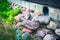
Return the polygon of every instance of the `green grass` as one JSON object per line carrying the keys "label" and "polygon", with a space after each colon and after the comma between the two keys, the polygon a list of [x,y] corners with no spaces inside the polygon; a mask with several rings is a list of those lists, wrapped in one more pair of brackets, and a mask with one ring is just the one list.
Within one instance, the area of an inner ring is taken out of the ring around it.
{"label": "green grass", "polygon": [[4,26],[3,22],[0,20],[0,40],[15,40],[15,29],[12,25],[8,24],[8,26]]}

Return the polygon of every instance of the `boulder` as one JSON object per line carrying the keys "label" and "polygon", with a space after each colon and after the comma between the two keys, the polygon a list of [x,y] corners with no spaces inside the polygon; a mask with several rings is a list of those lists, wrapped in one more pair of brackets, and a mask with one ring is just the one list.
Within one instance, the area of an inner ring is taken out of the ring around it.
{"label": "boulder", "polygon": [[37,38],[33,38],[33,40],[42,40],[42,38],[40,37],[35,37]]}
{"label": "boulder", "polygon": [[31,37],[29,33],[25,32],[27,33],[23,33],[22,38],[22,40],[30,40]]}
{"label": "boulder", "polygon": [[50,21],[50,22],[47,26],[48,29],[53,29],[54,31],[57,27],[57,24],[52,21]]}
{"label": "boulder", "polygon": [[59,37],[60,35],[60,29],[56,29],[55,32]]}
{"label": "boulder", "polygon": [[39,37],[39,36],[42,37],[43,37],[48,34],[52,33],[52,31],[47,29],[43,29],[41,30],[37,30],[36,34],[35,35]]}
{"label": "boulder", "polygon": [[23,28],[22,32],[26,32],[31,33],[33,31],[29,30],[31,29]]}
{"label": "boulder", "polygon": [[18,29],[16,31],[16,40],[22,40],[22,31]]}
{"label": "boulder", "polygon": [[23,14],[19,14],[16,16],[15,17],[16,22],[19,22],[21,19],[21,15]]}
{"label": "boulder", "polygon": [[55,40],[57,39],[53,36],[55,35],[48,34],[42,39],[45,40]]}
{"label": "boulder", "polygon": [[27,22],[25,26],[25,27],[32,30],[37,30],[35,29],[39,28],[39,23],[37,22],[32,21],[28,20],[25,21]]}
{"label": "boulder", "polygon": [[38,19],[40,23],[44,24],[48,24],[50,22],[50,18],[46,16],[39,16]]}
{"label": "boulder", "polygon": [[44,37],[45,36],[45,32],[41,30],[38,30],[35,35],[37,37]]}

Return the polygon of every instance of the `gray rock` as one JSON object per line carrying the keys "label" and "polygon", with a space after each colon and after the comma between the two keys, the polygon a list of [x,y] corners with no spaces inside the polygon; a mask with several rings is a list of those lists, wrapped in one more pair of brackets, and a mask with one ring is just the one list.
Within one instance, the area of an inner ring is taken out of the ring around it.
{"label": "gray rock", "polygon": [[37,37],[32,40],[42,40],[42,38],[41,37]]}
{"label": "gray rock", "polygon": [[50,22],[47,26],[48,29],[53,29],[54,31],[57,27],[57,24],[55,22],[51,21]]}
{"label": "gray rock", "polygon": [[53,35],[49,34],[48,34],[42,39],[45,40],[56,40],[56,39]]}
{"label": "gray rock", "polygon": [[60,29],[56,29],[55,32],[59,37],[60,35]]}
{"label": "gray rock", "polygon": [[35,36],[40,37],[44,37],[45,36],[45,32],[41,30],[38,30],[35,35]]}
{"label": "gray rock", "polygon": [[31,37],[29,33],[23,33],[22,38],[24,40],[30,40]]}
{"label": "gray rock", "polygon": [[26,20],[26,22],[25,27],[32,30],[37,30],[35,29],[39,28],[39,23],[37,22],[32,21],[28,20]]}
{"label": "gray rock", "polygon": [[22,31],[18,29],[16,31],[16,40],[22,40],[22,37],[21,39],[22,35]]}
{"label": "gray rock", "polygon": [[36,34],[35,35],[39,37],[39,36],[42,37],[43,37],[48,34],[53,33],[51,30],[45,29],[41,29],[43,30],[37,30]]}

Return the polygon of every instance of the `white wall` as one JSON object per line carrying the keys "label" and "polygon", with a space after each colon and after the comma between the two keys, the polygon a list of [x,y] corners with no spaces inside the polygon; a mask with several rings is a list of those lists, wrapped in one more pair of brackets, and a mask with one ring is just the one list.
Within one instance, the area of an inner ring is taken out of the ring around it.
{"label": "white wall", "polygon": [[57,17],[59,21],[60,19],[60,9],[57,10],[58,16]]}
{"label": "white wall", "polygon": [[[11,3],[12,3],[20,5],[24,7],[29,8],[32,10],[40,10],[42,14],[43,12],[42,13],[43,7],[43,5],[38,4],[29,2],[18,0],[7,0]],[[49,15],[50,17],[55,19],[60,20],[60,9],[58,9],[48,6],[49,10]]]}
{"label": "white wall", "polygon": [[50,7],[49,8],[49,16],[52,18],[57,19],[57,14],[58,16],[57,9]]}

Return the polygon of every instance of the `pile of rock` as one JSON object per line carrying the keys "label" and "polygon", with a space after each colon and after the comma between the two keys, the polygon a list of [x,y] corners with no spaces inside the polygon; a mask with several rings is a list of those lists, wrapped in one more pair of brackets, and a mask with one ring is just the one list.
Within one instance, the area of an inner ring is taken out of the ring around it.
{"label": "pile of rock", "polygon": [[[60,29],[55,28],[58,26],[53,22],[51,21],[47,27],[48,28],[42,28],[35,26],[36,27],[32,26],[32,27],[27,26],[26,28],[26,26],[22,29],[20,33],[19,32],[16,32],[18,34],[19,33],[20,36],[20,34],[22,35],[18,38],[24,39],[22,40],[55,40],[59,39],[60,33],[59,29],[60,31]],[[30,35],[33,34],[33,36]],[[32,37],[35,36],[34,38]],[[25,22],[26,22],[26,21],[25,20]],[[17,30],[16,29],[16,31],[17,31]],[[32,38],[33,38],[34,39],[32,39]]]}

